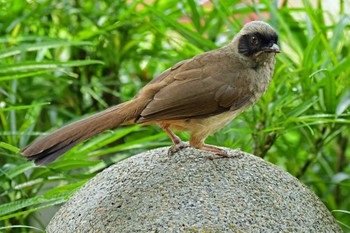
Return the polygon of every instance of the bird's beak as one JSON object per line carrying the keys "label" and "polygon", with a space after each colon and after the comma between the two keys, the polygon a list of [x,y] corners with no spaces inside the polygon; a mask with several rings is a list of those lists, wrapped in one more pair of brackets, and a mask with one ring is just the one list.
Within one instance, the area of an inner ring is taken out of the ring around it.
{"label": "bird's beak", "polygon": [[263,48],[263,51],[268,52],[280,53],[281,51],[278,45],[276,44],[274,44],[270,47]]}

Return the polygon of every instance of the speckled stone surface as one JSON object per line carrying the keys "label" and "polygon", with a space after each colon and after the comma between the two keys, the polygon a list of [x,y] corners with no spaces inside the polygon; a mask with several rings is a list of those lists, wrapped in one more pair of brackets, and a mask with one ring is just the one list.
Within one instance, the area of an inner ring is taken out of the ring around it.
{"label": "speckled stone surface", "polygon": [[342,232],[335,220],[320,200],[294,177],[275,166],[257,157],[238,151],[231,150],[230,153],[239,156],[231,158],[210,159],[210,153],[190,148],[184,149],[171,156],[167,156],[167,148],[160,148],[137,155],[112,166],[100,173],[83,186],[55,215],[47,227],[47,232],[58,233],[85,232],[217,232]]}

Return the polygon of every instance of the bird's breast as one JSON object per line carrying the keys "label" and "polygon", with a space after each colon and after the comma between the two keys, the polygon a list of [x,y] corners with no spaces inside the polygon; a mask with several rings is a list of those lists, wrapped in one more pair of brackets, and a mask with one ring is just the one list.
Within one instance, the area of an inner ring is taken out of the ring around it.
{"label": "bird's breast", "polygon": [[207,117],[203,118],[199,118],[183,120],[173,120],[159,121],[163,124],[167,124],[171,128],[176,130],[185,131],[189,131],[193,133],[202,135],[206,135],[206,136],[214,133],[225,126],[227,124],[231,121],[245,109],[239,109],[241,110],[233,111],[228,111],[220,114]]}
{"label": "bird's breast", "polygon": [[253,94],[253,97],[251,98],[252,104],[256,103],[260,98],[267,90],[270,83],[271,82],[274,71],[274,62],[269,62],[259,66],[260,67],[255,70],[255,75],[252,76],[252,80],[250,84],[250,88]]}

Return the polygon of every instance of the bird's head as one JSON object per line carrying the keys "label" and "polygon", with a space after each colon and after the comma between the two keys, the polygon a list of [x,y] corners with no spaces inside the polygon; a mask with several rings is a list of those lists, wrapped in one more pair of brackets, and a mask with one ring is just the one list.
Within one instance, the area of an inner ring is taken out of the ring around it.
{"label": "bird's head", "polygon": [[257,62],[263,62],[269,59],[274,58],[276,53],[282,52],[277,44],[278,40],[278,36],[275,30],[268,24],[264,22],[260,21],[253,21],[244,25],[242,29],[236,36],[234,39],[234,43],[236,44],[238,52],[240,55],[246,58],[249,58]]}

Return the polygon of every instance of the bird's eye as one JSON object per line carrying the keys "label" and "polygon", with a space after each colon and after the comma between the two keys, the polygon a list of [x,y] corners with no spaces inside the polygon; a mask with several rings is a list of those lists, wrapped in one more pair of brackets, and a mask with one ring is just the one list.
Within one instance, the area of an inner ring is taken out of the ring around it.
{"label": "bird's eye", "polygon": [[257,46],[259,43],[259,41],[257,37],[256,36],[252,36],[251,39],[251,41],[250,41],[252,45]]}

